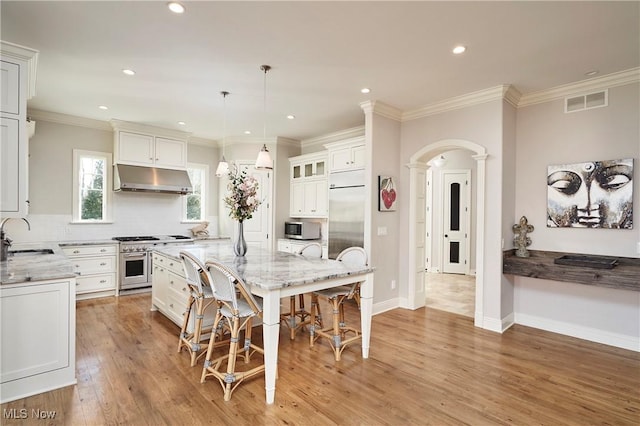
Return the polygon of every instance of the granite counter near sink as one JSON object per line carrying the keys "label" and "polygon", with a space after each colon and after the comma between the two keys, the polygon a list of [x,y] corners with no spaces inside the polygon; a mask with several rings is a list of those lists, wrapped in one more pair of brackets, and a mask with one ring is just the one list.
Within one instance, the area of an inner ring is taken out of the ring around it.
{"label": "granite counter near sink", "polygon": [[12,246],[10,250],[21,250],[34,249],[36,250],[47,249],[53,250],[53,254],[44,254],[24,255],[12,257],[10,256],[7,261],[0,262],[0,285],[13,284],[25,282],[64,279],[76,277],[71,263],[60,247],[57,243],[23,243]]}

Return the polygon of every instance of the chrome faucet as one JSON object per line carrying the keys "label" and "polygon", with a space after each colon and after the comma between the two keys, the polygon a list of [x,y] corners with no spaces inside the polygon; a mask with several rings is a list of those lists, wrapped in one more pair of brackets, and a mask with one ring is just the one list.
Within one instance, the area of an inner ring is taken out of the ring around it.
{"label": "chrome faucet", "polygon": [[[12,243],[12,240],[5,234],[4,227],[7,222],[13,218],[5,218],[0,225],[0,261],[4,261],[7,260],[8,254],[8,250]],[[21,218],[27,225],[30,231],[30,225],[29,221],[25,218]]]}

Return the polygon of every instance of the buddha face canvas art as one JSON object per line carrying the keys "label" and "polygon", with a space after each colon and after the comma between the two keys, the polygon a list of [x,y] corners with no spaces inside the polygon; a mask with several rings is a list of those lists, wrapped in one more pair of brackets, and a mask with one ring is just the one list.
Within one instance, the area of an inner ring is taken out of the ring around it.
{"label": "buddha face canvas art", "polygon": [[633,191],[633,159],[620,159],[548,166],[547,184],[548,188],[547,227],[554,227],[628,229],[632,229],[633,209],[632,197]]}

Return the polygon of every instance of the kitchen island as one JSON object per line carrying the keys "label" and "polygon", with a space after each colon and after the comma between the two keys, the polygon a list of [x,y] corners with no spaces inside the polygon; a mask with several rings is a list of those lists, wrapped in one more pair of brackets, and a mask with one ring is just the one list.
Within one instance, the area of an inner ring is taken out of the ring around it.
{"label": "kitchen island", "polygon": [[0,303],[1,329],[0,333],[1,355],[0,384],[0,402],[7,402],[70,385],[76,384],[75,367],[75,308],[76,276],[69,261],[57,244],[22,244],[12,248],[15,252],[5,261],[0,262]]}
{"label": "kitchen island", "polygon": [[[250,247],[245,257],[235,257],[230,241],[222,241],[216,244],[200,245],[196,244],[177,247],[158,248],[154,250],[179,261],[179,253],[183,250],[192,254],[204,263],[208,260],[216,260],[236,271],[250,288],[251,292],[263,299],[263,330],[265,369],[266,402],[270,404],[274,403],[278,352],[278,346],[280,326],[280,298],[362,281],[361,294],[362,357],[368,358],[369,350],[373,288],[373,268],[353,266],[329,259],[310,258],[277,251],[268,251]],[[327,358],[332,360],[332,354],[327,351]]]}

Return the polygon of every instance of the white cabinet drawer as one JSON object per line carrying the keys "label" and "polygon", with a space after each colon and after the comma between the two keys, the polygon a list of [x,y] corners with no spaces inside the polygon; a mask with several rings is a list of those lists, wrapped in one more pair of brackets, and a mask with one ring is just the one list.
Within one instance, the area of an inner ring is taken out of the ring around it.
{"label": "white cabinet drawer", "polygon": [[182,326],[184,319],[184,314],[186,307],[186,301],[175,298],[170,295],[167,299],[167,306],[166,304],[167,315],[171,319],[178,325]]}
{"label": "white cabinet drawer", "polygon": [[189,295],[189,290],[185,278],[182,277],[169,271],[168,274],[168,284],[169,296],[177,298],[184,301],[185,305]]}
{"label": "white cabinet drawer", "polygon": [[183,277],[184,277],[183,267],[181,262],[171,258],[155,253],[154,252],[153,257],[154,266],[160,266]]}
{"label": "white cabinet drawer", "polygon": [[103,275],[98,275],[86,277],[78,277],[76,280],[76,293],[84,293],[102,291],[115,289],[115,274],[105,274]]}
{"label": "white cabinet drawer", "polygon": [[89,245],[84,246],[70,246],[62,248],[65,254],[69,257],[85,256],[104,255],[115,255],[117,251],[116,245],[107,245],[103,246]]}
{"label": "white cabinet drawer", "polygon": [[115,272],[116,259],[115,256],[106,256],[104,257],[70,259],[75,272],[80,274],[80,276],[85,275]]}

